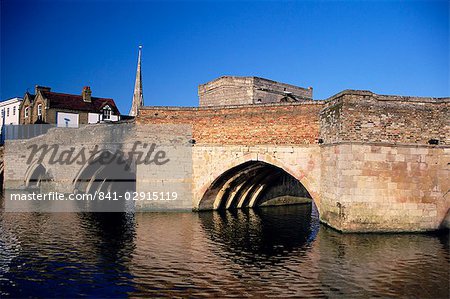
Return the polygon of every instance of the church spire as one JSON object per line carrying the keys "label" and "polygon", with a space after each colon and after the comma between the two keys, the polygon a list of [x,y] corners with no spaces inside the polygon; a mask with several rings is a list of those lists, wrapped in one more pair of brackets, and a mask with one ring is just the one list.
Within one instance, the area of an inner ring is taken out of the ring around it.
{"label": "church spire", "polygon": [[143,94],[142,82],[141,67],[141,57],[142,47],[140,44],[139,48],[138,57],[138,62],[136,75],[134,91],[133,97],[132,104],[129,114],[131,116],[135,116],[139,113],[139,108],[144,105]]}

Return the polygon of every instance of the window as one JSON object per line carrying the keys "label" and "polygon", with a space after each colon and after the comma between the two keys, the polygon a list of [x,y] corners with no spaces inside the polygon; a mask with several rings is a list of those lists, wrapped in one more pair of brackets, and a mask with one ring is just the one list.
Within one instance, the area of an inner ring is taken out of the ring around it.
{"label": "window", "polygon": [[10,113],[10,108],[8,107],[6,111],[6,116],[9,117]]}
{"label": "window", "polygon": [[111,118],[111,108],[107,105],[102,109],[103,119],[106,120],[110,120]]}
{"label": "window", "polygon": [[4,118],[5,114],[5,112],[4,108],[2,108],[1,113],[1,117]]}
{"label": "window", "polygon": [[16,106],[14,106],[13,109],[13,116],[17,115],[16,114]]}
{"label": "window", "polygon": [[42,104],[39,104],[37,107],[37,111],[38,119],[42,119]]}
{"label": "window", "polygon": [[28,118],[29,111],[29,107],[25,107],[24,113],[24,117],[27,118]]}

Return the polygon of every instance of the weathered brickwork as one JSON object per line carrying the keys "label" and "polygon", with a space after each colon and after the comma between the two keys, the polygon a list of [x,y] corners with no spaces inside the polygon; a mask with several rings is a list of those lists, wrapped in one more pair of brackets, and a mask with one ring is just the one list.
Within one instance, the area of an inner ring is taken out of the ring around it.
{"label": "weathered brickwork", "polygon": [[345,91],[328,100],[320,116],[321,120],[321,138],[327,143],[347,141],[366,142],[380,142],[410,144],[427,144],[430,139],[438,140],[440,144],[449,144],[450,138],[450,127],[449,98],[426,98],[377,95],[367,91]]}
{"label": "weathered brickwork", "polygon": [[258,104],[282,102],[294,102],[312,99],[312,87],[308,89],[257,77],[245,77],[225,76],[198,86],[198,92],[200,103],[200,107],[209,106],[241,105],[252,104]]}
{"label": "weathered brickwork", "polygon": [[319,113],[323,103],[310,101],[310,102],[288,104],[288,103],[257,105],[248,105],[208,108],[207,107],[193,108],[161,107],[145,107],[140,110],[140,114],[137,120],[137,124],[177,123],[193,124],[193,136],[196,144],[243,144],[247,145],[266,144],[311,144],[316,143],[319,132]]}

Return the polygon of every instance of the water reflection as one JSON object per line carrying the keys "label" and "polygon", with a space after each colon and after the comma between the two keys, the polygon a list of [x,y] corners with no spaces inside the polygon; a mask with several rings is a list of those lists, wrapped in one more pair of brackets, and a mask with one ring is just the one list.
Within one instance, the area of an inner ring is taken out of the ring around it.
{"label": "water reflection", "polygon": [[316,215],[311,222],[311,204],[303,204],[305,205],[286,206],[282,206],[275,208],[271,207],[255,209],[233,210],[226,210],[218,212],[203,212],[198,214],[203,228],[213,242],[220,244],[227,250],[233,253],[232,258],[240,263],[249,258],[248,262],[252,262],[255,256],[264,256],[268,258],[279,255],[288,253],[303,247],[306,248],[315,237],[319,228],[319,226]]}
{"label": "water reflection", "polygon": [[449,298],[449,240],[447,235],[396,234],[390,235],[368,234],[343,235],[317,224],[315,211],[308,206],[275,207],[231,212],[106,214],[36,213],[0,213],[0,297],[174,297],[245,297],[249,296],[346,297],[394,297]]}
{"label": "water reflection", "polygon": [[131,253],[133,242],[133,226],[126,223],[132,221],[128,215],[117,213],[108,214],[42,213],[3,213],[0,218],[1,246],[1,252],[2,270],[0,283],[2,295],[16,297],[70,297],[83,295],[96,296],[115,296],[116,292],[123,293],[123,282],[129,285],[129,279],[126,275],[127,270],[124,262]]}
{"label": "water reflection", "polygon": [[422,234],[354,234],[342,235],[330,229],[322,229],[318,237],[320,260],[319,266],[321,270],[321,282],[335,294],[370,297],[375,295],[383,297],[398,297],[441,298],[449,298],[449,266],[448,235]]}

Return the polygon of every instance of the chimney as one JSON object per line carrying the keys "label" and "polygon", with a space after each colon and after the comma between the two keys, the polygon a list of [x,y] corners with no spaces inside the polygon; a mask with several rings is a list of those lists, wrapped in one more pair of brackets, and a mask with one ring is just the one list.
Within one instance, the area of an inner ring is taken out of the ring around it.
{"label": "chimney", "polygon": [[51,88],[50,87],[46,87],[37,85],[35,85],[35,94],[39,93],[38,92],[38,91],[49,92],[50,92]]}
{"label": "chimney", "polygon": [[84,102],[91,102],[91,90],[89,86],[84,86],[86,87],[83,87],[82,93],[82,97]]}

